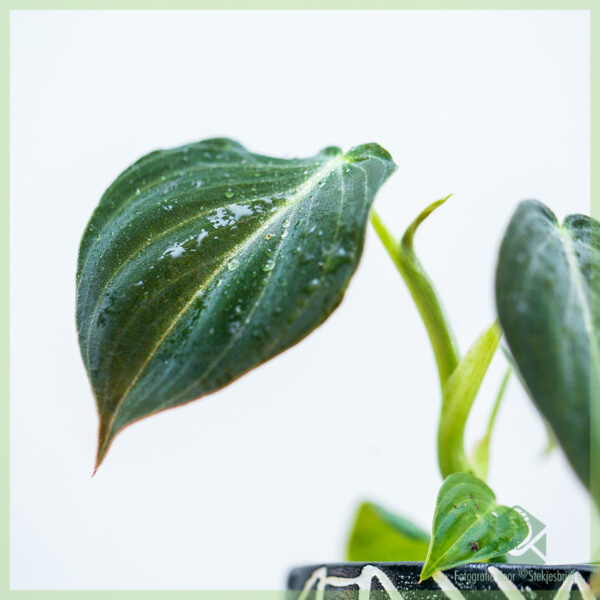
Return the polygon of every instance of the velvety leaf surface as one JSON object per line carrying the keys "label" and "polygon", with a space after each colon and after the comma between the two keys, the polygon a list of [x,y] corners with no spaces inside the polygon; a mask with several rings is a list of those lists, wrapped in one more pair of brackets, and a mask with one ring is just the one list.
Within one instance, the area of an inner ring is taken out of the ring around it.
{"label": "velvety leaf surface", "polygon": [[346,558],[350,561],[366,562],[407,561],[423,561],[427,555],[430,539],[429,534],[416,525],[404,518],[392,513],[374,503],[366,502],[361,504],[357,513],[348,545]]}
{"label": "velvety leaf surface", "polygon": [[434,518],[432,539],[428,554],[421,575],[421,580],[429,579],[436,571],[447,569],[470,562],[480,562],[501,556],[514,548],[525,539],[529,529],[523,517],[513,509],[496,504],[496,499],[492,490],[482,481],[470,473],[455,473],[445,479],[439,491]]}
{"label": "velvety leaf surface", "polygon": [[86,229],[80,248],[77,278],[77,324],[82,355],[92,384],[100,415],[98,465],[116,434],[127,425],[152,413],[189,402],[221,387],[299,341],[326,319],[339,303],[361,256],[367,218],[375,193],[396,167],[388,153],[374,143],[357,147],[344,154],[337,148],[328,148],[308,159],[280,159],[254,154],[230,139],[213,139],[146,155],[122,173],[104,194]]}
{"label": "velvety leaf surface", "polygon": [[590,440],[598,452],[600,439],[600,417],[597,394],[594,407],[590,404],[592,386],[599,390],[600,282],[598,270],[600,263],[600,223],[584,215],[569,215],[561,225],[546,206],[536,201],[523,201],[511,220],[502,242],[496,276],[496,297],[499,319],[520,376],[533,400],[549,424],[574,468],[585,485],[590,485]]}

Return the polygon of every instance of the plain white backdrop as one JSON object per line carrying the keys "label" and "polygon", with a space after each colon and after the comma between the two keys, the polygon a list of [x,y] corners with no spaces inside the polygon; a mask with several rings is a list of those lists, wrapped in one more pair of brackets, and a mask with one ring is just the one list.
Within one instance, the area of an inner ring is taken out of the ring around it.
{"label": "plain white backdrop", "polygon": [[[304,342],[215,395],[135,424],[118,437],[98,474],[92,479],[97,424],[94,402],[79,355],[74,324],[74,277],[79,238],[103,191],[125,166],[149,151],[215,136],[235,137],[255,152],[287,156],[311,155],[326,145],[350,146],[375,140],[390,151],[400,167],[375,200],[380,214],[398,235],[426,204],[451,192],[455,196],[420,229],[417,248],[439,289],[463,351],[494,318],[493,273],[502,232],[518,200],[535,196],[558,213],[589,212],[589,17],[585,11],[115,11],[15,11],[11,18],[11,586],[15,589],[277,589],[291,565],[343,559],[345,537],[358,501],[372,498],[429,528],[439,483],[434,444],[439,395],[433,356],[408,294],[376,237],[369,230],[363,260],[339,310]],[[589,501],[559,451],[544,458],[545,432],[537,413],[516,380],[512,380],[493,440],[490,482],[502,503],[522,505],[548,525],[548,562],[585,561],[589,553]],[[470,444],[480,436],[505,366],[501,352],[486,379],[468,428]]]}

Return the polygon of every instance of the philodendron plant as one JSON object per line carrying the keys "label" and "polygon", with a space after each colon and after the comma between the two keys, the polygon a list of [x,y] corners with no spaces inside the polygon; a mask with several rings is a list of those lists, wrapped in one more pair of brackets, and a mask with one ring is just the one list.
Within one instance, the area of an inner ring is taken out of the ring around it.
{"label": "philodendron plant", "polygon": [[404,519],[368,502],[361,506],[349,540],[348,559],[363,561],[424,561],[421,579],[465,562],[498,560],[524,540],[529,527],[517,511],[499,504],[486,482],[490,437],[509,372],[502,382],[484,437],[470,454],[462,442],[467,419],[485,374],[504,333],[509,361],[578,475],[599,502],[598,482],[592,479],[590,457],[599,456],[600,416],[594,393],[600,384],[600,332],[599,224],[588,216],[571,215],[560,224],[547,206],[532,200],[521,202],[510,222],[501,245],[496,274],[497,321],[488,327],[465,354],[461,355],[435,290],[414,251],[413,240],[419,225],[448,198],[435,202],[418,216],[399,241],[390,234],[371,206],[378,189],[397,168],[388,152],[374,143],[358,146],[345,153],[332,146],[307,159],[280,159],[254,154],[230,139],[213,139],[148,154],[126,169],[105,192],[86,229],[80,247],[77,280],[77,324],[82,355],[96,399],[100,419],[96,469],[119,431],[137,420],[212,393],[300,341],[323,322],[340,303],[361,256],[369,218],[413,297],[431,342],[441,384],[441,407],[438,431],[438,458],[443,481],[438,495],[431,536]]}

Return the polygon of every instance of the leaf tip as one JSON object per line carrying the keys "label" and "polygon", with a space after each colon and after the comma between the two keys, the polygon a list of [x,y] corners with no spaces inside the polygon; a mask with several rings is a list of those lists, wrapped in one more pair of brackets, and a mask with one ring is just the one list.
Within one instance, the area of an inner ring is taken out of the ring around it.
{"label": "leaf tip", "polygon": [[447,201],[453,195],[452,193],[432,203],[422,211],[406,230],[401,240],[401,244],[405,247],[412,248],[413,240],[416,231],[419,227],[427,218],[433,212]]}
{"label": "leaf tip", "polygon": [[99,468],[103,462],[107,452],[108,448],[107,446],[100,443],[100,440],[99,442],[96,457],[95,464],[93,469],[92,476],[93,477],[95,476]]}
{"label": "leaf tip", "polygon": [[418,584],[422,583],[431,577],[434,574],[430,571],[431,570],[426,568],[427,566],[427,562],[423,567],[419,576]]}
{"label": "leaf tip", "polygon": [[106,420],[101,417],[99,429],[97,449],[95,463],[92,475],[92,477],[95,475],[105,458],[115,436],[115,433],[111,432],[110,427],[110,419]]}
{"label": "leaf tip", "polygon": [[367,143],[351,148],[344,156],[345,160],[352,163],[362,162],[369,159],[376,158],[384,163],[386,172],[386,178],[398,168],[391,155],[389,152],[377,143]]}

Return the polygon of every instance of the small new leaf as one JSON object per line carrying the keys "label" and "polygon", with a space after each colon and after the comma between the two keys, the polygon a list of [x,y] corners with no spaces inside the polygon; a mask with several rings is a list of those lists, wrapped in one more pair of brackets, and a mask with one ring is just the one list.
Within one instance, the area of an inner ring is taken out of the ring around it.
{"label": "small new leaf", "polygon": [[367,562],[410,561],[423,561],[426,557],[430,541],[429,534],[408,520],[393,513],[373,503],[365,502],[359,507],[348,544],[347,557],[349,561]]}
{"label": "small new leaf", "polygon": [[455,473],[444,480],[438,495],[434,517],[432,538],[427,557],[420,576],[420,581],[424,581],[440,570],[444,570],[471,562],[482,562],[505,554],[520,544],[525,538],[528,532],[527,524],[521,515],[511,508],[497,504],[493,491],[482,481],[470,473]]}

